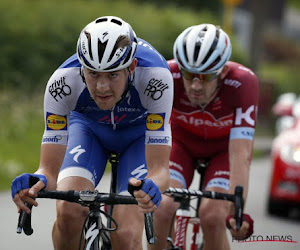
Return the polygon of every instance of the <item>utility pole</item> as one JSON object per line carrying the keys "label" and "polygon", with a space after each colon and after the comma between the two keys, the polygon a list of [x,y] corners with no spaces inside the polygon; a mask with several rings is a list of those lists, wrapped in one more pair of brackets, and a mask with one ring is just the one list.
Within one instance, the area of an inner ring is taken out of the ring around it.
{"label": "utility pole", "polygon": [[257,72],[262,58],[263,46],[263,35],[265,26],[267,19],[268,7],[270,7],[270,0],[251,0],[250,3],[250,10],[252,14],[252,28],[251,32],[250,53],[250,68],[255,72]]}

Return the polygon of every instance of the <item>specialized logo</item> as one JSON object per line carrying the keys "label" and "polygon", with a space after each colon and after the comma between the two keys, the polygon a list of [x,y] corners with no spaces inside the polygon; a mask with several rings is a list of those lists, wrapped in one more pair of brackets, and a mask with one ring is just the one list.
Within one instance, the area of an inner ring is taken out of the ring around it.
{"label": "specialized logo", "polygon": [[79,156],[84,153],[86,152],[86,150],[81,148],[81,145],[78,145],[69,152],[71,154],[75,154],[73,158],[74,161],[78,163],[79,163],[78,160]]}
{"label": "specialized logo", "polygon": [[142,165],[134,169],[131,173],[131,175],[132,175],[137,179],[139,179],[143,177],[147,174],[147,170],[144,163],[143,165],[142,163]]}
{"label": "specialized logo", "polygon": [[71,95],[71,91],[72,93],[70,86],[66,84],[65,80],[66,76],[62,77],[57,81],[56,79],[49,87],[49,92],[54,99],[58,102],[59,99],[61,99],[66,96]]}
{"label": "specialized logo", "polygon": [[164,91],[170,87],[166,84],[161,81],[163,80],[159,80],[152,78],[149,82],[144,92],[147,96],[150,96],[153,100],[157,100],[161,98],[162,96]]}
{"label": "specialized logo", "polygon": [[47,126],[47,130],[67,130],[67,120],[66,116],[60,116],[55,114],[49,113],[47,111],[46,120]]}
{"label": "specialized logo", "polygon": [[152,130],[150,131],[156,130],[163,131],[164,129],[163,124],[164,126],[164,122],[165,114],[163,113],[159,113],[161,114],[149,114],[147,117],[146,126],[147,130]]}
{"label": "specialized logo", "polygon": [[87,245],[86,249],[91,249],[91,246],[95,239],[99,233],[99,229],[96,228],[96,221],[88,230],[85,236],[86,242],[87,240]]}

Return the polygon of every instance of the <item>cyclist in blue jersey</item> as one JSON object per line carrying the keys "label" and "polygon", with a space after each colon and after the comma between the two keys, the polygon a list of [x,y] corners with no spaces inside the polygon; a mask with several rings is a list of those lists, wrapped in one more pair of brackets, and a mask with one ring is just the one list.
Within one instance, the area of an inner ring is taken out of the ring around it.
{"label": "cyclist in blue jersey", "polygon": [[[19,211],[24,210],[29,213],[30,211],[23,203],[27,202],[34,205],[38,205],[34,198],[40,189],[76,190],[95,189],[103,175],[107,160],[111,152],[120,153],[120,162],[118,171],[117,190],[119,194],[127,194],[128,181],[135,186],[140,186],[141,180],[145,181],[140,191],[134,191],[139,205],[115,206],[113,214],[119,225],[118,231],[111,234],[113,249],[142,249],[143,213],[154,211],[160,204],[161,194],[169,185],[169,159],[171,144],[170,117],[173,99],[173,80],[166,61],[149,43],[137,37],[129,24],[120,18],[112,16],[103,16],[88,24],[80,34],[77,46],[77,53],[65,61],[51,76],[46,87],[44,101],[44,114],[45,128],[42,140],[40,166],[34,174],[23,174],[15,178],[12,184],[12,197]],[[53,227],[53,243],[55,249],[75,249],[78,245],[81,227],[87,214],[87,209],[69,202],[57,201],[57,218]],[[32,186],[32,180],[38,181]]]}

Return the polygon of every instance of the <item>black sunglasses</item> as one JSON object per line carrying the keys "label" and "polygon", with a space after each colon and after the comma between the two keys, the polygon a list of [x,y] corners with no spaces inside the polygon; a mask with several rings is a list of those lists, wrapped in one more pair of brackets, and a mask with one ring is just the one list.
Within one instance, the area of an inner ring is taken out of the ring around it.
{"label": "black sunglasses", "polygon": [[209,82],[215,79],[220,73],[220,72],[205,74],[200,74],[192,73],[183,69],[181,69],[181,73],[184,78],[188,80],[194,80],[192,79],[197,78],[202,82]]}

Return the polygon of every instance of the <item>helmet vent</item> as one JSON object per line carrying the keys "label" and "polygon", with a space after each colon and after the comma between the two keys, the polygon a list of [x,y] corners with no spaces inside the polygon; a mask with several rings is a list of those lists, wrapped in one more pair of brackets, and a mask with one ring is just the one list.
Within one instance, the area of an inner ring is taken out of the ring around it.
{"label": "helmet vent", "polygon": [[[186,46],[186,42],[187,38],[185,36],[183,43],[183,48],[185,60],[188,60],[187,51]],[[178,51],[177,52],[178,54]]]}
{"label": "helmet vent", "polygon": [[131,57],[132,51],[132,47],[131,47],[127,55],[127,56],[124,61],[124,64],[128,62],[128,61]]}
{"label": "helmet vent", "polygon": [[98,52],[99,64],[101,64],[102,59],[107,45],[108,41],[104,41],[106,42],[102,43],[99,38],[98,41]]}
{"label": "helmet vent", "polygon": [[116,24],[120,26],[122,26],[122,22],[120,22],[120,21],[116,19],[112,19],[111,22]]}
{"label": "helmet vent", "polygon": [[93,55],[91,49],[91,37],[90,33],[89,33],[85,31],[86,32],[84,32],[87,38],[88,42],[88,47],[89,53],[91,60],[95,60],[93,59]]}
{"label": "helmet vent", "polygon": [[97,23],[104,22],[108,20],[107,18],[100,18],[96,20],[95,23]]}
{"label": "helmet vent", "polygon": [[215,38],[212,45],[211,45],[210,49],[207,54],[203,61],[203,63],[204,65],[206,61],[210,58],[212,54],[215,50],[218,42],[218,40],[219,39]]}

